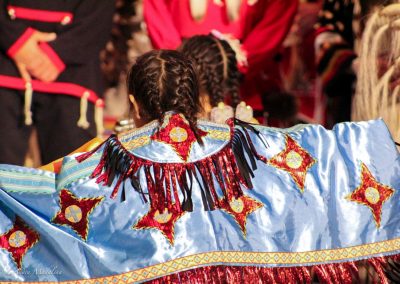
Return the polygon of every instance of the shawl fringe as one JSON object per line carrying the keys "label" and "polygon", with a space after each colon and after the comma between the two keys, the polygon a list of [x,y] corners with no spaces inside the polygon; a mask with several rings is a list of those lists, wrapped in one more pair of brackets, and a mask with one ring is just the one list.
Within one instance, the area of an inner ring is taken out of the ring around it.
{"label": "shawl fringe", "polygon": [[400,254],[394,256],[380,257],[354,262],[335,263],[310,266],[294,267],[278,267],[272,268],[252,266],[227,266],[223,265],[202,267],[181,272],[155,279],[145,283],[157,284],[172,283],[186,284],[187,283],[267,283],[282,284],[297,284],[301,283],[308,284],[314,283],[337,284],[368,283],[399,283]]}
{"label": "shawl fringe", "polygon": [[[101,145],[90,152],[84,153],[76,158],[78,162],[82,162],[103,147],[102,155],[99,163],[91,175],[91,178],[95,178],[97,183],[107,186],[113,186],[112,199],[118,196],[120,188],[123,188],[120,195],[121,201],[125,201],[125,181],[129,178],[133,188],[139,193],[144,202],[150,202],[152,208],[162,210],[175,206],[179,210],[191,212],[193,210],[192,193],[193,183],[197,183],[201,191],[203,205],[206,212],[221,208],[220,204],[221,200],[216,185],[222,190],[222,198],[228,201],[243,196],[242,188],[249,189],[253,187],[251,180],[254,176],[254,172],[257,168],[256,160],[266,161],[266,159],[258,154],[249,135],[249,131],[256,133],[259,138],[263,140],[259,132],[252,126],[238,120],[231,120],[229,123],[231,127],[231,141],[218,153],[198,161],[190,163],[158,163],[137,157],[123,147],[116,135],[112,135]],[[141,181],[140,173],[145,173],[147,191],[144,191]],[[236,123],[239,127],[235,128]]]}

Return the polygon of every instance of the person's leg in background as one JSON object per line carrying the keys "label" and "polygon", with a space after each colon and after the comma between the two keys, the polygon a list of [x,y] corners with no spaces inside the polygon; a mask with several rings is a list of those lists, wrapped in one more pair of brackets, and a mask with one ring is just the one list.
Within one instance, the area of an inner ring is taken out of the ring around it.
{"label": "person's leg in background", "polygon": [[27,151],[29,138],[32,127],[25,125],[24,120],[25,120],[24,113],[24,97],[23,92],[14,90],[12,89],[0,88],[0,163],[19,165],[23,165]]}
{"label": "person's leg in background", "polygon": [[96,136],[96,128],[94,120],[94,105],[88,102],[87,119],[90,124],[89,129],[84,129],[77,126],[80,114],[80,99],[64,95],[44,94],[36,94],[35,107],[35,121],[38,133],[42,164],[46,164],[51,162],[68,154],[81,146]]}

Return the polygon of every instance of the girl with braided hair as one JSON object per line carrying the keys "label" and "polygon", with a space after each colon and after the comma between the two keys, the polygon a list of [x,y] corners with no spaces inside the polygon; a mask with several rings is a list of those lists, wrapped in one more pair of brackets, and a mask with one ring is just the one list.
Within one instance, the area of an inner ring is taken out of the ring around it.
{"label": "girl with braided hair", "polygon": [[207,35],[213,30],[217,30],[222,34],[236,42],[245,55],[241,63],[241,70],[245,76],[241,84],[241,96],[247,103],[258,112],[263,113],[263,94],[282,89],[282,84],[278,70],[280,63],[278,59],[283,42],[291,28],[300,0],[143,0],[143,7],[144,19],[149,36],[154,48],[159,49],[176,49],[186,39],[196,35]]}
{"label": "girl with braided hair", "polygon": [[[239,91],[241,74],[238,69],[236,53],[227,41],[210,34],[211,35],[200,35],[194,36],[184,41],[180,49],[182,53],[192,61],[199,77],[200,95],[200,99],[203,110],[200,116],[218,123],[223,123],[229,118],[233,117],[235,112],[237,118],[247,122],[254,121],[252,107],[246,107],[245,103],[240,101]],[[225,102],[231,102],[227,106]]]}
{"label": "girl with braided hair", "polygon": [[188,122],[197,140],[201,142],[199,131],[197,128],[197,115],[200,111],[199,90],[197,79],[192,63],[177,51],[161,50],[163,51],[152,51],[138,58],[137,62],[132,68],[127,80],[128,84],[129,97],[133,108],[133,118],[136,126],[140,128],[143,124],[157,119],[161,125],[167,112],[175,112],[183,115]]}
{"label": "girl with braided hair", "polygon": [[[251,125],[233,119],[226,125],[196,119],[199,108],[199,93],[195,71],[191,62],[178,51],[151,51],[139,58],[127,77],[135,122],[140,127],[117,136],[113,135],[96,148],[64,157],[59,173],[0,164],[0,281],[10,281],[86,283],[140,283],[149,281],[155,283],[313,283],[312,271],[321,283],[359,283],[358,262],[368,263],[375,272],[374,282],[386,283],[391,276],[394,283],[399,283],[397,263],[400,257],[400,195],[395,192],[400,187],[400,159],[386,126],[380,121],[340,124],[332,130],[325,130],[321,126],[307,125],[285,130]],[[46,273],[28,273],[41,270]]]}

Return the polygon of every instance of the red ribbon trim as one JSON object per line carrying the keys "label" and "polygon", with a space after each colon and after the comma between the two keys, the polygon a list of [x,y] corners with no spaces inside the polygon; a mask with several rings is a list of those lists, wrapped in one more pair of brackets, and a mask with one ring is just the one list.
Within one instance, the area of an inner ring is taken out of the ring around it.
{"label": "red ribbon trim", "polygon": [[44,22],[57,23],[69,24],[72,22],[74,15],[70,12],[42,10],[38,9],[33,9],[16,6],[8,5],[7,9],[9,14],[12,19],[20,19],[27,20]]}
{"label": "red ribbon trim", "polygon": [[[89,93],[88,101],[94,104],[99,107],[104,107],[104,102],[97,96],[95,92],[82,86],[76,84],[60,82],[46,83],[36,80],[31,80],[33,90],[35,91],[58,95],[62,94],[80,98],[84,95],[85,91]],[[25,90],[25,85],[26,83],[23,79],[4,75],[0,75],[0,87],[21,90]]]}
{"label": "red ribbon trim", "polygon": [[12,58],[15,56],[15,55],[25,43],[33,34],[36,30],[32,28],[28,27],[24,32],[14,43],[7,51],[7,55]]}
{"label": "red ribbon trim", "polygon": [[40,42],[40,47],[45,54],[46,52],[46,54],[53,63],[56,66],[60,73],[64,71],[66,67],[64,62],[62,60],[50,45],[44,42],[42,42],[41,44]]}

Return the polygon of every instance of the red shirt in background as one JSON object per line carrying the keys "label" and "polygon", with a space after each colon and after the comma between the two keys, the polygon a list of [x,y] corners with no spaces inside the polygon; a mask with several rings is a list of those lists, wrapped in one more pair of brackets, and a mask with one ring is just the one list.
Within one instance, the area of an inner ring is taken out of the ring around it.
{"label": "red shirt in background", "polygon": [[155,48],[174,49],[180,45],[183,38],[187,38],[199,34],[208,34],[213,28],[223,33],[230,33],[240,40],[248,56],[249,69],[242,87],[241,97],[256,110],[263,110],[261,96],[265,92],[280,89],[280,78],[278,64],[274,59],[279,51],[282,43],[289,31],[298,8],[298,0],[243,0],[240,7],[238,20],[231,22],[228,18],[224,0],[209,0],[206,12],[203,18],[197,21],[192,17],[189,0],[144,0],[144,17],[150,37]]}

